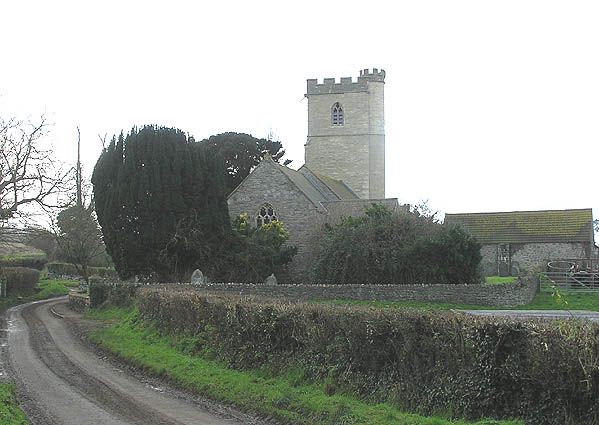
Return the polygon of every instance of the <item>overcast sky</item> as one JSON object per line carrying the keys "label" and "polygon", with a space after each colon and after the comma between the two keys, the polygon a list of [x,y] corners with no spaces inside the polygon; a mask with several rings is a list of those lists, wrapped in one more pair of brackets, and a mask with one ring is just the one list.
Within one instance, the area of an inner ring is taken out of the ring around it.
{"label": "overcast sky", "polygon": [[90,174],[101,149],[98,135],[112,135],[133,126],[153,123],[181,128],[199,139],[225,131],[247,132],[262,138],[272,130],[282,141],[294,168],[303,165],[307,126],[306,78],[357,77],[360,68],[385,68],[386,158],[386,195],[411,204],[428,198],[431,208],[449,213],[594,207],[595,219],[599,212],[599,2],[570,0],[432,1],[359,2],[355,1],[230,1],[207,2],[167,1],[3,1],[0,7],[0,111],[4,114],[37,116],[44,111],[54,123],[51,136],[61,160],[74,162],[77,124],[81,128],[84,169]]}

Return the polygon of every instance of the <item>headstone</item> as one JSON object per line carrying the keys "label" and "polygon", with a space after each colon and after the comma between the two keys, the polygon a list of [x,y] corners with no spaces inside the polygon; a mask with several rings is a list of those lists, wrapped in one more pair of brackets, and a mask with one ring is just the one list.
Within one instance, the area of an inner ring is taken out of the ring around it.
{"label": "headstone", "polygon": [[267,277],[266,281],[265,279],[265,284],[268,285],[277,285],[277,280],[274,274],[274,273]]}
{"label": "headstone", "polygon": [[204,284],[206,280],[201,270],[197,269],[192,273],[191,280],[191,284],[195,285],[199,285]]}

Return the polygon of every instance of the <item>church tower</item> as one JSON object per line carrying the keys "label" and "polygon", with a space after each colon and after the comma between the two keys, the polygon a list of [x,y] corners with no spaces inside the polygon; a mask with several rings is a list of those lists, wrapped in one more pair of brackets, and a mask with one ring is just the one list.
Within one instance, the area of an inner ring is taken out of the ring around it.
{"label": "church tower", "polygon": [[316,79],[307,79],[308,119],[308,135],[305,147],[305,165],[314,172],[343,181],[362,199],[385,199],[385,160],[384,87],[385,71],[374,68],[371,73],[369,69],[362,70],[355,83],[351,77],[341,78],[338,84],[334,78],[325,78],[322,84],[318,84]]}

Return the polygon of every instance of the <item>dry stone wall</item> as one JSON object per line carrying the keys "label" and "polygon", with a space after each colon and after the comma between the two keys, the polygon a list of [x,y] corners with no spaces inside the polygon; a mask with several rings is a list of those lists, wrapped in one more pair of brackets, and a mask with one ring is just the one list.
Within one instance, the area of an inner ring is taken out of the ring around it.
{"label": "dry stone wall", "polygon": [[447,284],[407,285],[321,285],[281,284],[276,286],[260,284],[214,283],[193,287],[198,290],[214,293],[226,293],[251,296],[260,296],[296,300],[333,300],[337,299],[350,300],[404,301],[406,300],[478,305],[498,307],[512,307],[527,304],[531,302],[538,290],[538,280],[534,278],[524,278],[512,284],[483,285]]}

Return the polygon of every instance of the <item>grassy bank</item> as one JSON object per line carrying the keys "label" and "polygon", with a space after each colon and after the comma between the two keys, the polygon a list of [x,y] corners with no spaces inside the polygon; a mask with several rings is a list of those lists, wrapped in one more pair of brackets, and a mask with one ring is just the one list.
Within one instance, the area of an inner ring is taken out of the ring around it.
{"label": "grassy bank", "polygon": [[25,425],[29,424],[23,411],[20,409],[15,400],[14,393],[14,387],[12,384],[0,383],[0,423],[3,425]]}
{"label": "grassy bank", "polygon": [[502,421],[486,420],[475,422],[453,421],[437,417],[426,417],[402,412],[387,404],[370,404],[347,395],[331,392],[324,383],[312,382],[304,378],[302,371],[287,372],[282,376],[273,376],[263,370],[243,371],[233,370],[210,358],[210,350],[204,350],[202,355],[189,355],[185,349],[191,344],[185,339],[160,336],[157,332],[138,323],[134,314],[117,308],[101,312],[95,312],[89,315],[97,319],[119,321],[115,325],[95,331],[91,336],[92,340],[104,348],[113,352],[123,359],[157,376],[164,376],[176,385],[220,402],[235,405],[243,409],[267,416],[272,416],[285,423],[318,425],[341,424],[387,425],[391,424],[414,425],[523,425],[521,421]]}

